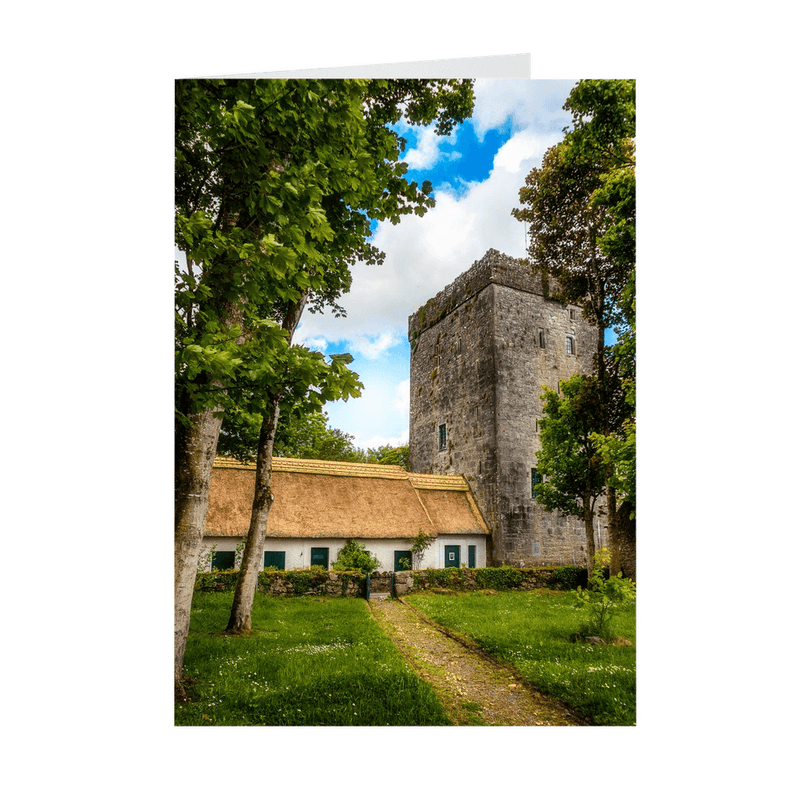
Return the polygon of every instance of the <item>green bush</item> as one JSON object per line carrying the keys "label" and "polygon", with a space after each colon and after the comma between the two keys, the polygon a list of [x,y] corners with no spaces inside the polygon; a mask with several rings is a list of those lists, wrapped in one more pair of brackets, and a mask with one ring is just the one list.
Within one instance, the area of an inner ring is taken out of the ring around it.
{"label": "green bush", "polygon": [[584,568],[574,566],[562,566],[555,569],[552,574],[550,580],[551,584],[565,591],[573,590],[579,588],[586,588],[588,579],[588,571]]}
{"label": "green bush", "polygon": [[215,591],[232,591],[235,587],[238,577],[238,570],[227,570],[225,571],[203,572],[197,574],[195,586],[196,591],[208,592]]}
{"label": "green bush", "polygon": [[519,570],[506,565],[498,568],[487,567],[477,571],[476,579],[479,586],[485,589],[493,589],[499,591],[506,591],[521,586],[526,576]]}
{"label": "green bush", "polygon": [[[439,569],[429,569],[424,572],[423,580],[431,587],[460,588],[462,584],[462,572],[460,568],[454,567]],[[415,586],[416,584],[416,575],[415,577]]]}
{"label": "green bush", "polygon": [[606,577],[606,569],[610,561],[610,554],[607,548],[602,548],[595,556],[593,573],[587,589],[579,588],[574,591],[576,607],[588,610],[589,614],[588,621],[584,624],[582,633],[608,640],[612,637],[611,620],[622,608],[635,605],[636,587],[631,579],[623,578],[621,571],[617,576]]}
{"label": "green bush", "polygon": [[518,589],[529,589],[551,583],[550,576],[553,568],[517,568],[506,565],[501,567],[463,568],[450,567],[442,569],[419,570],[414,573],[414,589],[445,588],[463,591],[487,589],[498,591],[506,591]]}
{"label": "green bush", "polygon": [[344,571],[359,570],[364,574],[368,574],[374,571],[379,565],[378,559],[372,555],[372,553],[366,550],[364,545],[353,539],[349,539],[346,543],[339,551],[337,555],[337,559],[332,563],[332,568],[337,571]]}
{"label": "green bush", "polygon": [[257,584],[258,591],[269,593],[272,586],[280,576],[286,573],[282,571],[279,571],[273,567],[264,569],[258,573]]}

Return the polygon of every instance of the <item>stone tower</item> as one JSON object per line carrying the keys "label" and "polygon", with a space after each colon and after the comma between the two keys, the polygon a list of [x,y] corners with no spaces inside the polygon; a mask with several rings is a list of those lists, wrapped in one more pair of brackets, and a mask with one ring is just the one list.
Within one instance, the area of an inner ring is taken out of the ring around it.
{"label": "stone tower", "polygon": [[[485,256],[409,318],[409,338],[411,343],[409,459],[411,472],[465,475],[492,534],[490,560],[493,565],[586,564],[585,537],[582,520],[544,511],[531,497],[539,443],[538,422],[542,415],[542,384],[556,390],[559,382],[577,373],[591,373],[597,329],[584,321],[579,308],[567,306],[543,295],[541,281],[517,260],[490,249]],[[598,548],[607,542],[605,520],[594,529]]]}

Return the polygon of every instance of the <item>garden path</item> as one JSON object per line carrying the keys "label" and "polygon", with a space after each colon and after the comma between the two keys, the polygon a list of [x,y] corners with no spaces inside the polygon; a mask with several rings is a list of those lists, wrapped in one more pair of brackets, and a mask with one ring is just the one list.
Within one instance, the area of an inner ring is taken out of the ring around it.
{"label": "garden path", "polygon": [[373,616],[392,640],[418,675],[431,685],[454,723],[459,726],[480,725],[507,726],[579,726],[589,724],[557,700],[544,695],[524,683],[510,667],[498,664],[476,645],[429,620],[402,599],[394,600],[373,600],[368,603]]}

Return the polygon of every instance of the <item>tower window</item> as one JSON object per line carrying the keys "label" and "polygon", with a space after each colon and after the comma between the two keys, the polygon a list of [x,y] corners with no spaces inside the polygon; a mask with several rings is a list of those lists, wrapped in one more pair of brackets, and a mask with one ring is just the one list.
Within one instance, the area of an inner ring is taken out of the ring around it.
{"label": "tower window", "polygon": [[535,468],[531,468],[531,497],[535,499],[537,495],[537,484],[542,483],[542,478],[537,472]]}
{"label": "tower window", "polygon": [[569,309],[569,319],[573,322],[576,318],[576,310],[574,309]]}
{"label": "tower window", "polygon": [[566,350],[567,354],[575,354],[575,347],[574,338],[568,334],[566,337]]}
{"label": "tower window", "polygon": [[544,333],[541,329],[538,335],[539,341],[539,345],[540,349],[545,347]]}
{"label": "tower window", "polygon": [[447,443],[447,435],[446,424],[440,424],[439,427],[439,450],[442,451],[446,449]]}

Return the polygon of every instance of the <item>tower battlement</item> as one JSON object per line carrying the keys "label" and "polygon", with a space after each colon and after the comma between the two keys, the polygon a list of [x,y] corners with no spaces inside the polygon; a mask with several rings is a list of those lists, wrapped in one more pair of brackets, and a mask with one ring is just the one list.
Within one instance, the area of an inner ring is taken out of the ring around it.
{"label": "tower battlement", "polygon": [[482,258],[474,262],[470,269],[463,273],[410,316],[408,324],[408,337],[412,342],[424,330],[439,322],[443,317],[493,283],[535,294],[542,295],[541,277],[535,274],[518,259],[513,258],[490,248]]}

